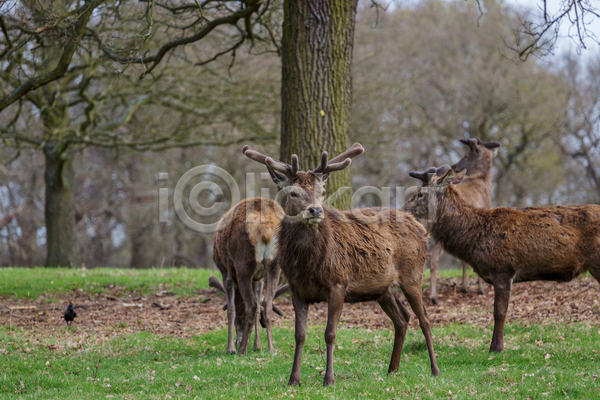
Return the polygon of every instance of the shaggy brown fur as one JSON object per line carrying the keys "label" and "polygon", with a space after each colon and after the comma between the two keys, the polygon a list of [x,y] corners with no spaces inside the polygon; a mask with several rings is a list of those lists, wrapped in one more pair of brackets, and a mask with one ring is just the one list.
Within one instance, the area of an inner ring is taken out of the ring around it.
{"label": "shaggy brown fur", "polygon": [[[476,208],[489,209],[492,207],[492,165],[493,159],[497,154],[497,150],[501,143],[495,142],[483,142],[475,138],[473,139],[459,139],[464,144],[469,146],[469,150],[459,162],[451,166],[456,173],[466,169],[466,175],[461,185],[457,186],[456,189],[466,203]],[[430,253],[430,268],[431,272],[430,281],[430,298],[434,304],[438,304],[437,297],[437,277],[436,273],[438,268],[440,258],[443,253],[442,245],[437,241]],[[462,277],[461,292],[467,292],[467,276],[466,278],[467,264],[462,260]],[[478,280],[478,294],[484,294],[483,280],[480,277]]]}
{"label": "shaggy brown fur", "polygon": [[295,326],[296,349],[289,384],[300,384],[301,357],[306,336],[306,326],[309,304],[324,301],[328,302],[328,319],[325,335],[327,347],[327,363],[323,385],[335,384],[333,369],[333,349],[339,320],[344,302],[354,302],[376,300],[394,323],[395,336],[389,372],[398,370],[402,348],[407,329],[409,315],[399,299],[390,289],[393,282],[398,283],[418,318],[427,343],[433,375],[439,375],[432,340],[429,322],[421,297],[422,277],[428,247],[427,234],[423,226],[411,216],[398,210],[374,208],[341,212],[335,209],[323,208],[324,191],[323,186],[330,172],[329,165],[333,165],[335,171],[350,166],[350,157],[363,153],[362,147],[356,143],[349,151],[331,160],[328,165],[327,154],[323,154],[321,166],[311,173],[298,171],[297,160],[289,165],[269,159],[246,147],[245,154],[258,161],[266,163],[275,182],[287,192],[286,216],[279,226],[276,234],[279,248],[276,259],[289,283],[296,317]]}
{"label": "shaggy brown fur", "polygon": [[[256,328],[254,350],[262,348],[258,329],[260,314],[259,302],[263,284],[266,280],[263,307],[265,314],[264,322],[267,333],[269,352],[274,351],[271,327],[273,301],[279,279],[280,269],[274,261],[277,246],[274,231],[284,214],[282,207],[271,199],[250,198],[240,202],[225,214],[219,222],[214,238],[213,258],[222,275],[227,297],[228,335],[227,353],[235,354],[234,333],[234,323],[238,333],[239,354],[245,354],[253,324]],[[244,310],[244,318],[236,318],[236,314]],[[243,335],[239,335],[243,327]]]}
{"label": "shaggy brown fur", "polygon": [[494,286],[495,295],[494,312],[495,325],[490,351],[502,351],[505,318],[510,296],[512,283],[537,280],[568,281],[588,270],[594,278],[600,281],[600,205],[566,206],[516,209],[500,207],[489,210],[477,209],[467,204],[458,192],[461,174],[455,175],[448,165],[437,169],[436,175],[429,184],[425,184],[405,203],[405,209],[419,218],[432,218],[431,234],[449,253],[470,264],[480,277]]}

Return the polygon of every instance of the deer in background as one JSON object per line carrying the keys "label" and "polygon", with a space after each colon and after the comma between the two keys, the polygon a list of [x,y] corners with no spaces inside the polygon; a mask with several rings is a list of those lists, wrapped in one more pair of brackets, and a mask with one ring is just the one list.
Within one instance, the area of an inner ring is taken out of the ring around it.
{"label": "deer in background", "polygon": [[[456,189],[466,203],[477,208],[488,209],[492,208],[492,167],[493,159],[497,154],[500,143],[496,142],[483,142],[478,139],[460,139],[460,142],[470,147],[469,150],[459,162],[450,167],[455,171],[461,171],[466,169],[466,175],[461,185],[456,187]],[[437,271],[439,264],[439,260],[443,252],[442,245],[437,241],[430,253],[430,288],[431,286],[430,298],[434,304],[438,304],[437,295]],[[462,260],[462,276],[461,291],[467,293],[467,264]],[[484,295],[483,280],[478,277],[478,293]]]}
{"label": "deer in background", "polygon": [[490,351],[499,352],[503,350],[504,325],[513,282],[544,280],[566,282],[587,271],[600,282],[600,205],[514,208],[499,207],[488,210],[473,207],[462,198],[458,190],[466,172],[455,173],[448,165],[426,171],[410,172],[411,176],[422,181],[422,187],[404,204],[404,209],[419,218],[428,218],[431,222],[430,234],[439,242],[448,253],[468,263],[481,278],[494,287],[494,329]]}
{"label": "deer in background", "polygon": [[[277,245],[274,235],[275,228],[284,215],[284,211],[279,204],[270,199],[250,198],[240,202],[227,212],[218,223],[214,239],[213,259],[222,276],[224,285],[220,288],[225,292],[227,299],[228,335],[227,353],[232,354],[236,352],[234,340],[234,325],[236,325],[238,334],[242,332],[238,353],[245,355],[253,324],[255,328],[254,350],[259,350],[261,346],[258,324],[260,319],[260,298],[263,285],[265,286],[264,297],[264,322],[267,333],[268,351],[274,352],[271,328],[273,301],[279,281],[280,268],[274,261]],[[244,316],[236,318],[236,314],[243,310]]]}
{"label": "deer in background", "polygon": [[[236,309],[235,316],[236,344],[238,346],[241,344],[244,321],[245,308],[241,299],[241,295],[235,295],[235,301]],[[216,289],[226,295],[226,291],[221,281],[215,276],[209,276],[209,286]],[[275,293],[273,300],[274,300],[286,293],[289,293],[289,285],[286,284],[279,287]],[[266,315],[264,309],[264,304],[261,305],[260,316],[260,325],[264,328],[266,328]],[[286,314],[274,304],[272,308],[273,312],[283,317]],[[228,304],[227,301],[223,307],[224,312],[228,309]],[[263,297],[263,303],[264,303],[264,295]]]}
{"label": "deer in background", "polygon": [[357,143],[340,155],[328,161],[328,153],[323,151],[320,165],[312,171],[299,171],[298,156],[293,155],[290,165],[258,153],[246,145],[242,152],[250,158],[266,165],[273,180],[287,195],[285,209],[286,215],[279,225],[276,234],[278,246],[276,260],[288,281],[295,313],[295,353],[289,385],[301,384],[301,358],[305,341],[309,304],[327,301],[328,311],[325,339],[327,350],[327,360],[324,382],[325,386],[334,384],[333,351],[338,324],[344,302],[356,302],[376,300],[393,322],[395,330],[393,349],[388,371],[393,372],[398,370],[403,345],[408,326],[409,314],[389,286],[397,282],[418,319],[426,341],[433,375],[440,375],[435,358],[429,320],[422,299],[422,282],[428,244],[427,231],[411,216],[398,210],[371,208],[349,211],[342,211],[322,207],[325,194],[324,185],[330,173],[347,168],[351,163],[351,159],[363,153],[364,149]]}

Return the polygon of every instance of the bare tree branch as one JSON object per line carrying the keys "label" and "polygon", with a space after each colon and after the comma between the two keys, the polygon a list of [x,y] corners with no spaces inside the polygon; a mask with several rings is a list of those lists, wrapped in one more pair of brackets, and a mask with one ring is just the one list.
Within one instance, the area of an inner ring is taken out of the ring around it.
{"label": "bare tree branch", "polygon": [[147,64],[151,63],[150,67],[140,75],[140,79],[153,70],[162,60],[167,53],[174,48],[195,42],[201,40],[216,28],[222,25],[235,25],[239,20],[251,15],[259,9],[261,1],[253,1],[252,4],[246,4],[246,7],[234,12],[230,15],[209,21],[203,28],[193,35],[172,40],[165,44],[157,51],[155,55],[144,57],[122,57],[110,50],[103,42],[101,38],[96,31],[90,29],[94,39],[98,42],[103,52],[110,58],[115,61],[125,64]]}
{"label": "bare tree branch", "polygon": [[62,54],[56,67],[51,71],[41,76],[29,79],[23,84],[15,89],[6,97],[0,101],[0,112],[26,94],[30,91],[36,89],[60,78],[65,74],[70,64],[74,54],[85,31],[86,26],[94,9],[98,7],[104,0],[87,0],[85,4],[79,9],[79,14],[72,30],[67,30],[70,34],[69,39],[64,46]]}

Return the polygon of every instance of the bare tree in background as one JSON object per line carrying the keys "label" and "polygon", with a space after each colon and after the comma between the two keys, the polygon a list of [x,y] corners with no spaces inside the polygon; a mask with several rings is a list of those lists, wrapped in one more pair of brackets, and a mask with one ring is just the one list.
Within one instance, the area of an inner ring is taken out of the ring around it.
{"label": "bare tree in background", "polygon": [[573,159],[585,174],[586,179],[581,184],[591,188],[596,194],[594,201],[600,203],[600,55],[598,55],[583,69],[572,56],[567,56],[565,74],[570,84],[570,93],[568,107],[568,118],[565,118],[565,135],[557,140],[564,153]]}
{"label": "bare tree in background", "polygon": [[[506,42],[509,47],[516,52],[520,60],[524,61],[531,55],[544,55],[552,51],[558,39],[562,36],[561,28],[565,28],[568,36],[577,46],[578,50],[587,49],[591,43],[600,44],[599,39],[594,32],[593,26],[600,23],[600,8],[596,0],[560,0],[556,2],[548,0],[538,0],[537,7],[519,19],[519,22],[513,30],[513,40]],[[477,0],[477,4],[481,7],[482,1]]]}
{"label": "bare tree in background", "polygon": [[[151,72],[164,60],[174,55],[174,50],[202,40],[212,40],[227,37],[226,43],[213,51],[200,52],[206,58],[195,61],[200,66],[225,54],[234,53],[247,41],[272,43],[276,38],[277,10],[270,1],[248,0],[235,1],[221,0],[208,0],[186,3],[170,0],[164,2],[127,0],[119,2],[106,2],[102,0],[88,0],[82,3],[70,0],[54,1],[8,0],[0,4],[0,26],[3,36],[0,42],[0,60],[10,60],[10,65],[3,72],[4,82],[8,83],[0,100],[0,111],[22,98],[30,92],[66,76],[77,75],[82,66],[78,61],[77,55],[82,52],[92,53],[97,56],[101,54],[126,67],[138,65],[140,78]],[[40,52],[48,52],[49,47],[54,49],[52,59],[40,58]],[[175,56],[187,58],[186,52],[182,51]],[[39,46],[26,46],[35,42]]]}
{"label": "bare tree in background", "polygon": [[423,1],[417,6],[384,14],[377,24],[372,13],[360,13],[357,24],[354,71],[354,97],[352,139],[361,141],[374,156],[357,161],[364,176],[358,178],[361,183],[380,186],[405,183],[412,186],[408,173],[410,169],[422,169],[432,165],[452,164],[462,156],[464,150],[457,140],[465,135],[502,142],[498,158],[495,162],[497,204],[517,206],[561,202],[573,197],[563,189],[572,171],[563,167],[563,157],[553,140],[561,136],[567,101],[566,85],[560,73],[541,68],[536,59],[526,63],[516,63],[503,57],[499,50],[505,48],[501,36],[507,34],[518,20],[510,7],[488,4],[486,19],[478,21],[479,13],[474,2],[447,2]]}
{"label": "bare tree in background", "polygon": [[[232,47],[227,40],[240,34],[242,44],[248,37],[262,38],[247,31],[265,15],[266,11],[250,20],[250,16],[258,10],[258,3],[209,1],[180,9],[168,4],[122,2],[115,4],[89,1],[77,9],[80,3],[50,2],[4,2],[0,14],[4,45],[0,59],[6,61],[0,75],[7,96],[0,101],[0,110],[12,105],[2,113],[0,137],[5,145],[15,148],[14,158],[26,147],[42,150],[45,156],[45,207],[47,259],[46,265],[79,264],[75,230],[74,186],[75,182],[74,153],[87,146],[157,150],[198,145],[227,145],[245,140],[258,141],[273,141],[277,137],[263,129],[258,117],[249,111],[228,120],[234,125],[252,126],[252,135],[236,130],[229,135],[210,133],[211,123],[199,126],[199,120],[222,119],[224,113],[220,101],[203,96],[200,91],[176,90],[190,80],[172,74],[167,62],[158,75],[140,82],[114,67],[114,63],[125,63],[124,68],[142,64],[142,75],[154,69],[176,43],[186,44],[201,40],[213,31],[224,36],[208,42],[197,54],[214,54],[205,61],[213,60],[222,54],[235,51],[241,44]],[[196,20],[176,29],[171,23],[156,18],[154,6],[163,7],[168,18],[180,21],[190,18],[192,12],[200,13]],[[118,54],[141,52],[152,40],[167,42],[158,46],[155,56],[125,59]],[[141,38],[132,34],[137,28],[140,12],[146,16],[147,31]],[[174,39],[169,29],[182,33],[194,31],[189,40]],[[174,61],[184,66],[189,64],[183,50]],[[234,30],[219,32],[214,30],[225,24]],[[240,20],[246,21],[243,29],[235,28]],[[103,54],[112,57],[107,62],[100,59]],[[215,75],[215,71],[205,68],[204,73]],[[137,122],[144,124],[135,129],[130,127]],[[231,115],[237,107],[231,107]]]}

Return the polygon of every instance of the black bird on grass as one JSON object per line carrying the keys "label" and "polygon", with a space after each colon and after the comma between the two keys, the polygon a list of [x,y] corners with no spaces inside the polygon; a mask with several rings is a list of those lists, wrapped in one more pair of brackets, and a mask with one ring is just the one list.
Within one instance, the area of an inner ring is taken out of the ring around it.
{"label": "black bird on grass", "polygon": [[72,304],[69,304],[69,305],[66,312],[64,314],[64,318],[66,322],[67,325],[70,325],[71,323],[77,315]]}

